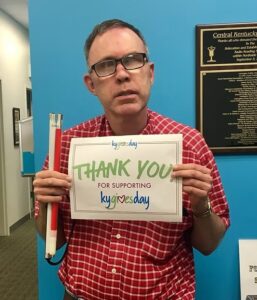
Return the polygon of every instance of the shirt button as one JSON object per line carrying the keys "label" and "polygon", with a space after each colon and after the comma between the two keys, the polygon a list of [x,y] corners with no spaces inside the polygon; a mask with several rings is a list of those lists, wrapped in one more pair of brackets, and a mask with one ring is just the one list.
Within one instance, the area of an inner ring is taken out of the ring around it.
{"label": "shirt button", "polygon": [[120,239],[121,237],[120,233],[119,235],[118,233],[116,236],[117,239]]}
{"label": "shirt button", "polygon": [[117,273],[116,272],[116,268],[113,268],[112,271],[113,274]]}

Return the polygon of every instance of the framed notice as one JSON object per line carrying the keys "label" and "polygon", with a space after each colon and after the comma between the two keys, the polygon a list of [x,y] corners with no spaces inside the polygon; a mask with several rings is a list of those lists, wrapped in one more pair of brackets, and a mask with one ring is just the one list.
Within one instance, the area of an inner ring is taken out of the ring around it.
{"label": "framed notice", "polygon": [[257,300],[257,240],[245,240],[241,239],[239,242],[239,247],[240,269],[240,279],[241,299],[244,300]]}
{"label": "framed notice", "polygon": [[18,146],[19,144],[19,127],[20,113],[20,109],[18,108],[13,108],[12,111],[13,127],[13,136],[14,146]]}
{"label": "framed notice", "polygon": [[69,160],[69,174],[73,179],[73,185],[70,191],[71,215],[73,219],[94,219],[117,220],[137,220],[182,222],[182,180],[178,178],[172,178],[173,165],[181,163],[182,159],[182,134],[168,135],[140,135],[85,138],[74,138],[71,142]]}
{"label": "framed notice", "polygon": [[204,137],[211,150],[215,153],[257,153],[257,23],[244,23],[240,24],[206,25],[196,25],[197,57],[196,79],[197,86],[196,90],[197,104],[197,127]]}

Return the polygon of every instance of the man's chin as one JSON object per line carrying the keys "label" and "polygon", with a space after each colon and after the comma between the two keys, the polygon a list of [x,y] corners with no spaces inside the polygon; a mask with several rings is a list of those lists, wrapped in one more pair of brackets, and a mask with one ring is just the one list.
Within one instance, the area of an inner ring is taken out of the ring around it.
{"label": "man's chin", "polygon": [[144,106],[140,106],[136,104],[132,104],[132,103],[130,104],[125,104],[120,106],[115,109],[115,114],[119,116],[130,116],[137,115],[141,113],[146,109],[146,105]]}

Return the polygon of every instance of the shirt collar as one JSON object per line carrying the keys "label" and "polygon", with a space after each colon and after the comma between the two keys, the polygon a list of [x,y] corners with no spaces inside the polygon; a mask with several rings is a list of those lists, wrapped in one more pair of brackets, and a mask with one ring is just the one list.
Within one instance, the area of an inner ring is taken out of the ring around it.
{"label": "shirt collar", "polygon": [[[143,130],[138,134],[143,135],[155,134],[154,133],[154,128],[152,118],[152,111],[149,109],[147,109],[147,123]],[[114,135],[111,127],[110,124],[107,119],[105,115],[103,117],[103,130],[101,130],[101,136],[112,136]]]}

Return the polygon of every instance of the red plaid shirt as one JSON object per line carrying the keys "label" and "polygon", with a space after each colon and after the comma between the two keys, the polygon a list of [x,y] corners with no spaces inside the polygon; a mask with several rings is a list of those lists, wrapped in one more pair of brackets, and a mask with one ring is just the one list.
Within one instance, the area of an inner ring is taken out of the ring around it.
{"label": "red plaid shirt", "polygon": [[[192,248],[189,237],[193,222],[192,214],[188,197],[183,195],[183,223],[177,223],[138,221],[112,221],[90,220],[76,220],[74,230],[71,239],[68,252],[59,270],[59,276],[68,291],[82,299],[121,300],[159,299],[161,300],[174,299],[192,300],[195,296],[195,275]],[[227,227],[229,226],[229,215],[228,208],[220,178],[213,156],[202,137],[195,129],[181,124],[148,110],[148,124],[140,134],[160,134],[179,133],[183,134],[183,163],[194,163],[204,165],[213,170],[213,187],[209,195],[213,211],[222,218]],[[105,116],[100,116],[78,125],[64,132],[62,139],[61,166],[61,172],[68,173],[68,160],[71,137],[94,137],[114,135]],[[60,214],[63,220],[65,234],[68,239],[71,229],[71,223],[69,197],[65,197],[60,205]],[[38,204],[36,210],[36,217],[38,213]],[[44,167],[47,168],[47,160]]]}

